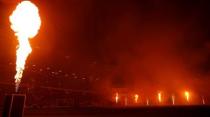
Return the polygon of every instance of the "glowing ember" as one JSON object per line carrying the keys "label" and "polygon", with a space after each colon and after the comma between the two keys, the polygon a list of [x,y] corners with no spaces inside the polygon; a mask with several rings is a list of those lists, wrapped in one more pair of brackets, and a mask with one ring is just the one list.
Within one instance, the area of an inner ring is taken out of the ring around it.
{"label": "glowing ember", "polygon": [[158,94],[158,102],[161,103],[162,101],[162,93],[160,91]]}
{"label": "glowing ember", "polygon": [[184,94],[187,102],[189,102],[190,93],[187,91],[185,91]]}
{"label": "glowing ember", "polygon": [[37,34],[41,24],[41,20],[39,14],[38,8],[32,3],[29,1],[23,1],[19,4],[18,4],[16,8],[13,12],[9,18],[11,23],[11,27],[18,39],[19,45],[17,50],[16,53],[17,58],[16,59],[16,73],[15,77],[16,89],[16,93],[18,90],[19,84],[20,84],[23,73],[25,67],[25,63],[28,56],[31,52],[32,50],[29,42],[29,38],[32,38]]}
{"label": "glowing ember", "polygon": [[135,103],[138,103],[139,96],[140,95],[136,94],[134,96]]}
{"label": "glowing ember", "polygon": [[117,92],[115,95],[115,102],[118,103],[119,99],[119,94]]}

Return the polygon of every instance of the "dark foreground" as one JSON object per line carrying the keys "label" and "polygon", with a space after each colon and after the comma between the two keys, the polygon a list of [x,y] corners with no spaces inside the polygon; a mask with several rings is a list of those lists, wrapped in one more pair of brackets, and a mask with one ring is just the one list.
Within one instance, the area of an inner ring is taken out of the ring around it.
{"label": "dark foreground", "polygon": [[82,108],[72,109],[68,108],[40,109],[25,109],[25,116],[23,117],[100,117],[121,116],[132,117],[136,116],[141,117],[210,117],[210,106],[170,106],[166,107],[148,107],[128,108],[93,108],[95,107],[87,108]]}

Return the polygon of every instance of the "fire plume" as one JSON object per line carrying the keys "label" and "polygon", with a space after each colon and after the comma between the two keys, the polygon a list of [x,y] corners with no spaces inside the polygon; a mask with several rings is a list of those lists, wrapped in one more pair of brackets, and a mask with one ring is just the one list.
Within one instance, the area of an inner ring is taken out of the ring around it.
{"label": "fire plume", "polygon": [[41,20],[39,15],[39,11],[38,9],[32,2],[28,1],[22,1],[22,2],[18,4],[16,8],[10,16],[9,19],[11,24],[11,28],[15,33],[16,37],[17,35],[18,43],[19,43],[18,48],[16,52],[16,75],[15,75],[16,93],[18,90],[19,84],[20,84],[24,69],[25,69],[25,63],[29,54],[32,52],[32,49],[29,42],[29,39],[34,37],[38,32],[39,29],[41,25]]}

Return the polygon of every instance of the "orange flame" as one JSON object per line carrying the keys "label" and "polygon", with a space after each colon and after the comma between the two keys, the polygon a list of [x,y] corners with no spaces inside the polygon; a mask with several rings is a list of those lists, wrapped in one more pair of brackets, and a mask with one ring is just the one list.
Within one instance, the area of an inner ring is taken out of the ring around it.
{"label": "orange flame", "polygon": [[9,18],[11,23],[11,28],[15,33],[15,34],[18,38],[19,45],[17,50],[16,53],[17,58],[16,59],[16,73],[15,78],[16,88],[16,92],[17,92],[23,73],[25,67],[25,63],[28,56],[31,52],[32,50],[29,42],[29,38],[33,38],[38,32],[39,29],[41,25],[41,20],[39,14],[38,8],[32,3],[29,1],[22,1],[22,2],[18,4],[16,8],[13,12]]}

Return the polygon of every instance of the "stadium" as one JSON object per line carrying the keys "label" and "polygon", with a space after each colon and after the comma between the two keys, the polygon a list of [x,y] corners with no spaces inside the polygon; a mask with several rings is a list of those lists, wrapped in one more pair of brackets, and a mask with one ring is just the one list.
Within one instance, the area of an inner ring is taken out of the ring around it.
{"label": "stadium", "polygon": [[210,103],[209,83],[210,81],[210,43],[209,36],[210,24],[209,15],[210,9],[208,1],[192,0],[8,0],[0,0],[0,112],[3,117],[65,117],[70,116],[74,117],[89,116],[135,116],[152,117],[156,116],[163,117],[180,117],[205,116],[209,115]]}

